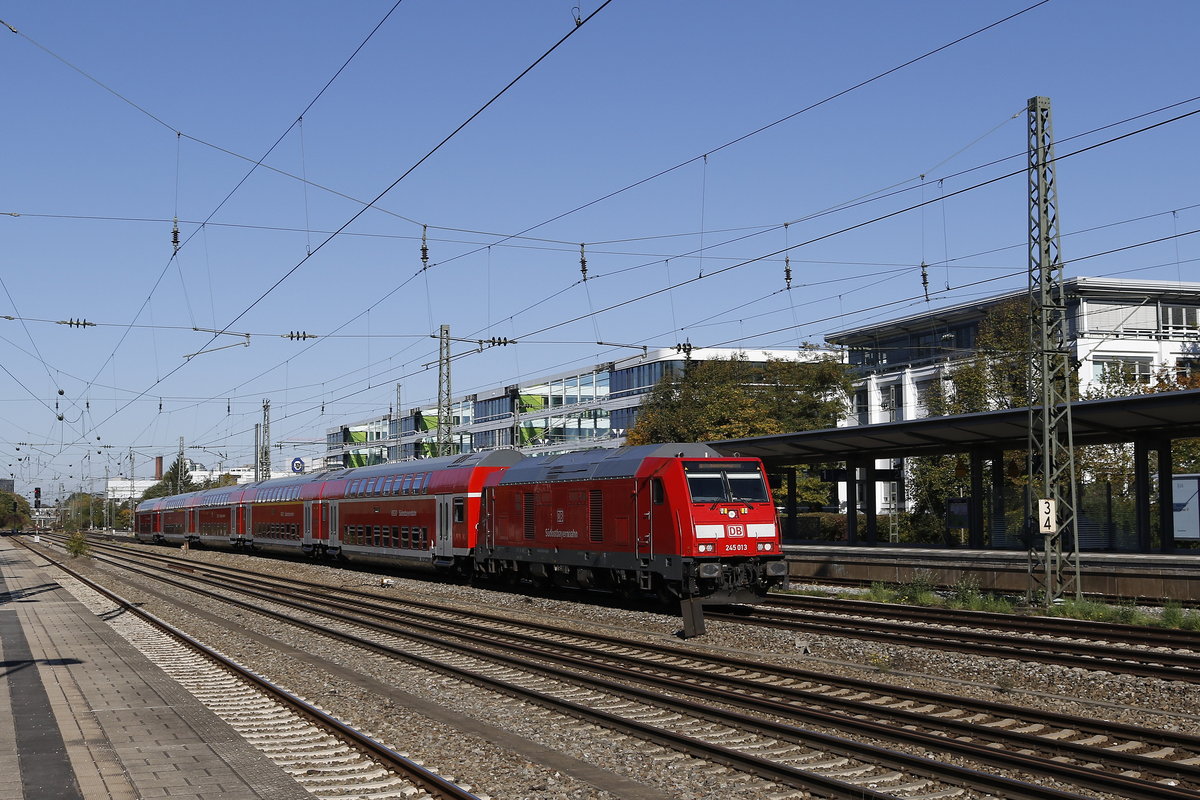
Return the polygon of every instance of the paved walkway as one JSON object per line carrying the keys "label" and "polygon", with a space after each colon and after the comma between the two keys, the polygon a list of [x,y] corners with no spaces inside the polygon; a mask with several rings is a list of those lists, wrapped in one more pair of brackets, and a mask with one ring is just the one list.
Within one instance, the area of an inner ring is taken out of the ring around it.
{"label": "paved walkway", "polygon": [[292,778],[250,746],[230,728],[89,611],[56,582],[61,573],[5,536],[0,538],[0,800],[87,800],[153,798],[290,799],[312,798]]}

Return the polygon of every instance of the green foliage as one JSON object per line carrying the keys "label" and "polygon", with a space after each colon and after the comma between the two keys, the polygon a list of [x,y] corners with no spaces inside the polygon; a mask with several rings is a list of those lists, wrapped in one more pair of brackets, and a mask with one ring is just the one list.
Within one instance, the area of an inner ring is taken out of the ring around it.
{"label": "green foliage", "polygon": [[795,520],[795,527],[798,537],[804,540],[843,541],[847,540],[847,520],[843,514],[829,512],[797,513]]}
{"label": "green foliage", "polygon": [[207,479],[195,483],[195,489],[205,489],[218,488],[235,485],[237,482],[237,477],[229,473],[223,473],[215,478]]}
{"label": "green foliage", "polygon": [[937,601],[933,577],[928,571],[916,570],[907,582],[897,585],[895,593],[895,602],[914,605],[934,605]]}
{"label": "green foliage", "polygon": [[28,501],[21,495],[0,490],[0,529],[10,529],[17,530],[30,527],[32,516]]}
{"label": "green foliage", "polygon": [[186,463],[177,458],[164,474],[162,479],[147,489],[142,496],[142,500],[169,496],[194,491],[200,487],[193,481],[187,468]]}
{"label": "green foliage", "polygon": [[952,589],[952,593],[949,599],[950,604],[962,608],[970,608],[973,604],[977,604],[982,596],[979,579],[971,575],[962,575]]}
{"label": "green foliage", "polygon": [[895,602],[896,593],[885,583],[876,581],[871,584],[867,597],[871,601],[883,603],[890,603]]}
{"label": "green foliage", "polygon": [[81,531],[74,531],[68,538],[65,544],[65,549],[72,558],[82,557],[86,557],[90,555],[90,547],[86,535]]}
{"label": "green foliage", "polygon": [[1054,616],[1093,621],[1148,626],[1155,624],[1157,620],[1139,609],[1133,600],[1125,600],[1114,606],[1096,601],[1067,599],[1061,604],[1049,610],[1050,615]]}
{"label": "green foliage", "polygon": [[684,371],[668,372],[647,397],[640,408],[636,425],[626,436],[629,444],[711,441],[833,427],[845,410],[851,382],[847,367],[831,356],[818,356],[802,360],[768,358],[762,363],[751,363],[745,356],[692,362]]}
{"label": "green foliage", "polygon": [[[1029,304],[1026,298],[1016,298],[990,308],[979,324],[973,354],[950,367],[944,379],[932,381],[925,399],[926,409],[931,417],[1025,407],[1028,403]],[[914,513],[928,520],[912,524],[920,533],[915,541],[940,541],[944,533],[944,522],[949,498],[969,495],[968,457],[963,454],[909,458],[910,479],[906,485]],[[1025,483],[1025,453],[1015,451],[1006,454],[1004,471],[1009,485],[1018,488]]]}

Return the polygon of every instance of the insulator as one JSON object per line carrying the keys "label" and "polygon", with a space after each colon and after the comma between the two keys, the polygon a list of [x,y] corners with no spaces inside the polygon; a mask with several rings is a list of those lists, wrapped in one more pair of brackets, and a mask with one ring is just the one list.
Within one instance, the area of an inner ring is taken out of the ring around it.
{"label": "insulator", "polygon": [[172,239],[173,249],[177,253],[180,247],[180,235],[178,225],[178,220],[176,217],[173,221]]}
{"label": "insulator", "polygon": [[792,281],[792,272],[790,266],[790,256],[785,254],[785,276],[786,288],[790,289]]}
{"label": "insulator", "polygon": [[427,234],[427,226],[423,224],[421,251],[421,259],[424,269],[428,267],[428,257]]}
{"label": "insulator", "polygon": [[585,281],[588,279],[587,272],[587,262],[585,256],[585,247],[584,243],[580,243],[580,265],[582,276],[582,280]]}
{"label": "insulator", "polygon": [[928,285],[929,283],[928,279],[927,266],[925,262],[921,262],[922,285],[926,301],[929,301]]}

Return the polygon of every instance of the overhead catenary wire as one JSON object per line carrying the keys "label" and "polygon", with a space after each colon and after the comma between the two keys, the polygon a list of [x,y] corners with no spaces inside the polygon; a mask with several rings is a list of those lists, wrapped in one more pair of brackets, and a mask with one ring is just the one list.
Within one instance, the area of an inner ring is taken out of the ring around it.
{"label": "overhead catenary wire", "polygon": [[[923,295],[914,295],[849,311],[840,308],[838,313],[812,320],[804,324],[812,326],[837,319],[843,319],[848,314],[863,314],[923,301]],[[739,344],[747,340],[794,330],[795,326],[786,326],[768,331],[743,335],[733,339],[696,346],[710,348],[720,348]],[[1172,237],[1163,237],[1081,256],[1070,261],[1077,262],[1160,243]],[[981,286],[1023,275],[1027,272],[1023,269],[1009,272],[1005,274],[971,282],[955,287],[955,291]],[[322,401],[322,414],[325,404],[342,402],[366,391],[372,387],[360,387],[346,392],[335,398]],[[391,377],[396,380],[404,380],[427,372],[436,361],[429,361],[419,369]],[[477,348],[452,356],[455,361],[480,353]],[[521,342],[528,344],[560,344],[563,342],[540,341],[522,337]],[[280,418],[284,419],[310,412],[316,409],[311,407]],[[1199,228],[1180,235],[1191,235],[1200,234]],[[571,362],[564,362],[556,368],[568,367]]]}
{"label": "overhead catenary wire", "polygon": [[786,259],[786,254],[785,257]]}
{"label": "overhead catenary wire", "polygon": [[[230,321],[223,326],[222,330],[226,330],[236,323],[340,233],[352,224],[377,202],[433,155],[508,91],[518,82],[555,51],[589,21],[606,8],[613,0],[604,0],[598,8],[586,17],[581,25],[576,25],[550,47],[424,155],[379,193],[373,201],[356,212],[336,231],[316,246],[311,253],[300,260]],[[181,369],[183,365],[179,365],[145,389],[146,394],[168,377]],[[118,413],[120,408],[107,416],[101,423],[106,422]],[[217,338],[215,333],[209,343]]]}
{"label": "overhead catenary wire", "polygon": [[[528,337],[525,338],[524,341],[528,341]],[[1060,157],[1066,157],[1066,155],[1062,156]],[[412,373],[415,374],[419,374],[417,373]],[[1149,216],[1153,216],[1155,215],[1151,215]],[[1111,224],[1115,224],[1117,223],[1113,223]],[[1075,232],[1078,233],[1078,231]],[[1080,259],[1075,259],[1078,260]]]}

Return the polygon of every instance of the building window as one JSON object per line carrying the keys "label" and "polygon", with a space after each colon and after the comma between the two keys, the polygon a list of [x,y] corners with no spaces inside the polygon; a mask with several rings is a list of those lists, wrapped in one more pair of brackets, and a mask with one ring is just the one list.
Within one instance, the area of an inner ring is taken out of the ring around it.
{"label": "building window", "polygon": [[880,405],[885,421],[898,421],[903,419],[903,386],[899,384],[891,384],[880,387]]}
{"label": "building window", "polygon": [[859,425],[866,425],[870,423],[870,412],[868,391],[865,387],[855,392],[855,410],[857,421]]}
{"label": "building window", "polygon": [[1200,376],[1200,358],[1196,357],[1185,357],[1176,360],[1175,371],[1178,378],[1183,379]]}
{"label": "building window", "polygon": [[1152,358],[1146,357],[1118,356],[1102,356],[1093,359],[1096,377],[1100,379],[1108,379],[1122,376],[1127,379],[1133,379],[1146,384],[1151,381],[1153,370]]}
{"label": "building window", "polygon": [[1200,307],[1196,306],[1172,305],[1163,305],[1162,310],[1162,326],[1165,333],[1180,334],[1196,334],[1200,328]]}

